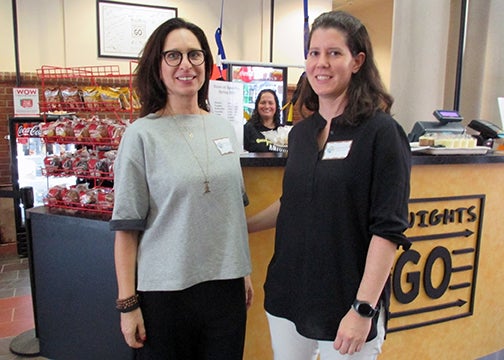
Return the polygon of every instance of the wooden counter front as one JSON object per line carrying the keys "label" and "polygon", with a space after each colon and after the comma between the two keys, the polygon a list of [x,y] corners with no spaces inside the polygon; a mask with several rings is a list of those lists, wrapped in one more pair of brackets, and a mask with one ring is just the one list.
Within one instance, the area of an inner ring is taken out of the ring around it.
{"label": "wooden counter front", "polygon": [[[412,224],[406,233],[414,242],[407,255],[400,249],[392,273],[395,279],[391,308],[393,317],[389,323],[391,330],[388,334],[380,358],[389,360],[420,359],[474,360],[504,349],[504,313],[501,309],[504,297],[504,271],[501,265],[504,260],[504,224],[501,213],[504,206],[504,191],[500,182],[504,173],[504,154],[494,154],[483,156],[413,156],[411,184],[410,217]],[[273,253],[274,230],[250,234],[255,300],[249,312],[244,360],[272,360],[269,332],[263,306],[263,288],[267,267]],[[241,162],[250,204],[245,211],[251,216],[280,197],[285,158],[268,158],[266,165],[262,166],[256,156],[250,155]]]}

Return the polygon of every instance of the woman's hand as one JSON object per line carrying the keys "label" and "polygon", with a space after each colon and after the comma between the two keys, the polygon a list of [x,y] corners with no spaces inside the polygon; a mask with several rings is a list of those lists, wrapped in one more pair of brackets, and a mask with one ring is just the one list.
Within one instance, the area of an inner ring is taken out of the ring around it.
{"label": "woman's hand", "polygon": [[244,277],[245,286],[246,306],[247,310],[250,308],[253,302],[254,292],[250,274]]}
{"label": "woman's hand", "polygon": [[135,348],[142,348],[146,338],[146,333],[144,325],[143,316],[141,312],[140,307],[130,312],[125,313],[121,313],[121,330],[126,342],[130,347]]}
{"label": "woman's hand", "polygon": [[371,327],[372,319],[363,317],[358,314],[351,308],[340,323],[333,346],[337,350],[342,354],[347,354],[351,355],[360,351],[365,343]]}

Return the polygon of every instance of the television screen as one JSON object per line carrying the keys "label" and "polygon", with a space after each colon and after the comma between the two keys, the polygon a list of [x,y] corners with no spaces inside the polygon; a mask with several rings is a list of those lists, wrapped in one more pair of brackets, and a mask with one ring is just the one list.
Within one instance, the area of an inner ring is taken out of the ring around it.
{"label": "television screen", "polygon": [[[287,67],[251,64],[229,64],[227,71],[227,81],[238,82],[243,83],[244,119],[248,119],[254,110],[256,98],[259,93],[262,89],[270,89],[275,90],[282,108],[287,100]],[[281,115],[282,123],[285,123],[283,113]]]}

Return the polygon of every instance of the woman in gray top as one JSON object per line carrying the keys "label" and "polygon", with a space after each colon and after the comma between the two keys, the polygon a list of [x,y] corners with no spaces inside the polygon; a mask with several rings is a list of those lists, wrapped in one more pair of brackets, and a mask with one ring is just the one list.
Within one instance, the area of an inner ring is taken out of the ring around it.
{"label": "woman in gray top", "polygon": [[110,228],[115,231],[115,261],[118,285],[117,307],[121,314],[121,328],[127,344],[136,350],[138,359],[188,359],[217,358],[225,353],[227,359],[242,359],[245,333],[246,310],[251,302],[253,293],[248,276],[251,268],[244,208],[246,201],[239,158],[239,148],[233,128],[225,119],[208,113],[207,94],[213,63],[208,41],[200,27],[175,17],[160,25],[150,37],[145,47],[136,72],[135,85],[142,104],[139,118],[128,127],[121,141],[115,166],[115,202]]}

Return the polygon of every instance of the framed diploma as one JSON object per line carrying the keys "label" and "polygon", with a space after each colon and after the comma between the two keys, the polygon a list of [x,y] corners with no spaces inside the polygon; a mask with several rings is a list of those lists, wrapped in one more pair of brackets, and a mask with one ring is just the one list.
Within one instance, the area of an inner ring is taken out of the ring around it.
{"label": "framed diploma", "polygon": [[123,58],[136,59],[140,57],[140,54],[147,40],[154,30],[162,23],[171,18],[177,17],[177,8],[148,5],[142,5],[101,0],[97,0],[98,53],[98,57]]}

